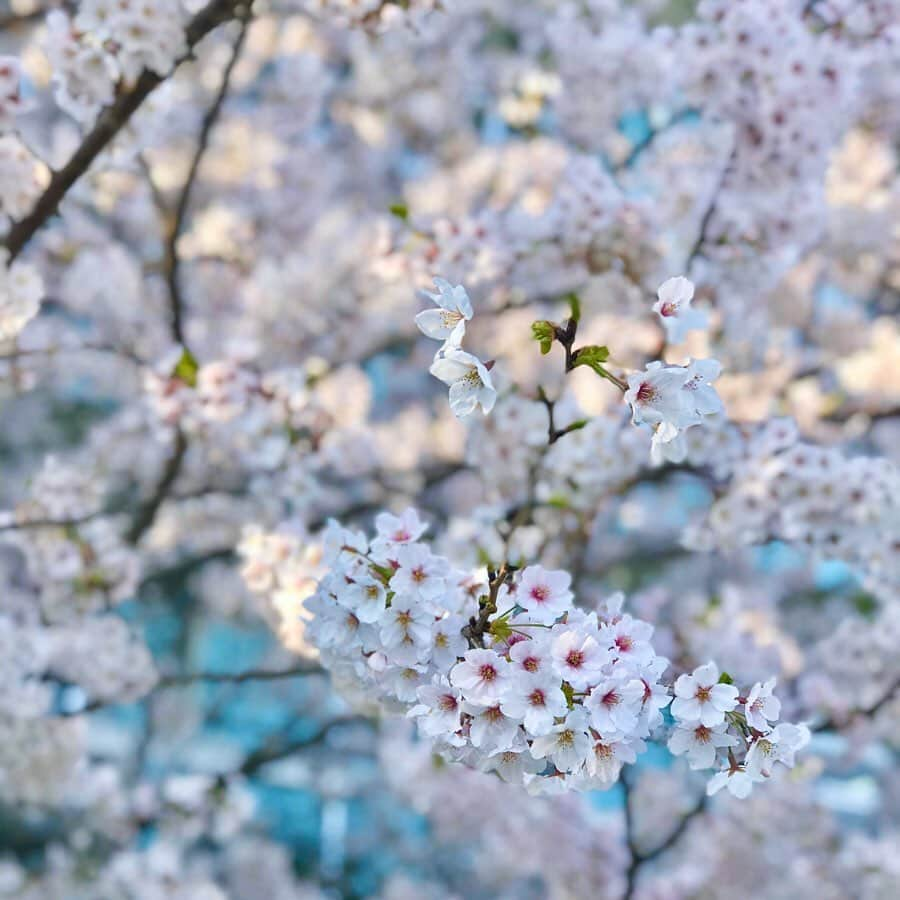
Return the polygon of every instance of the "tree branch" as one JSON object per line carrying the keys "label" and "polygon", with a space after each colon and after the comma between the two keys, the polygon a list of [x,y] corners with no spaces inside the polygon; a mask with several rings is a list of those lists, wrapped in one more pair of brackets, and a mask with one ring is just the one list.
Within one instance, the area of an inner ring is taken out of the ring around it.
{"label": "tree branch", "polygon": [[634,834],[634,824],[630,801],[631,787],[623,770],[621,781],[624,792],[625,841],[630,855],[630,861],[625,873],[626,885],[622,900],[631,900],[635,892],[639,872],[642,866],[660,856],[676,844],[693,820],[706,810],[708,798],[704,792],[693,807],[684,814],[677,825],[667,837],[651,851],[641,851],[637,846]]}
{"label": "tree branch", "polygon": [[[53,174],[49,183],[29,214],[11,226],[4,242],[11,261],[16,258],[28,242],[56,211],[70,189],[89,168],[98,156],[117,135],[156,87],[168,77],[145,69],[132,86],[119,85],[116,98],[111,104],[103,109],[92,129],[84,138],[80,146],[66,164]],[[238,10],[247,8],[244,0],[213,0],[190,21],[186,29],[187,53],[177,61],[172,71],[191,56],[196,45],[217,26],[239,15]]]}
{"label": "tree branch", "polygon": [[153,493],[139,508],[126,535],[126,540],[130,543],[135,544],[151,526],[159,509],[177,478],[181,469],[187,449],[187,441],[183,433],[179,428],[176,432],[175,446]]}
{"label": "tree branch", "polygon": [[349,715],[337,718],[323,725],[312,734],[306,737],[292,740],[278,739],[271,740],[248,756],[238,771],[245,776],[251,776],[257,773],[259,769],[270,763],[286,758],[302,750],[325,740],[332,729],[345,724],[357,724],[369,722],[366,718],[356,715]]}

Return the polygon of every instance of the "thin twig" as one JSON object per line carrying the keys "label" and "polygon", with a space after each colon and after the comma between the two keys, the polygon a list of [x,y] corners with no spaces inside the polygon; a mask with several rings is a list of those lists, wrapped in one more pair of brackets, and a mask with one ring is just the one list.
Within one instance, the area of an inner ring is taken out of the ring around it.
{"label": "thin twig", "polygon": [[732,150],[721,170],[718,181],[699,224],[696,238],[688,253],[684,266],[684,272],[689,276],[694,263],[698,257],[703,255],[703,247],[706,242],[708,229],[717,207],[720,195],[736,152]]}
{"label": "thin twig", "polygon": [[45,528],[68,528],[87,523],[102,516],[114,514],[106,510],[99,510],[80,516],[63,519],[39,518],[28,520],[18,520],[0,523],[0,532],[6,531]]}
{"label": "thin twig", "polygon": [[688,107],[674,114],[662,128],[649,128],[646,135],[633,145],[627,157],[614,168],[617,173],[626,170],[635,164],[638,159],[656,140],[660,136],[676,125],[688,119],[697,112],[694,108]]}
{"label": "thin twig", "polygon": [[900,690],[900,677],[890,685],[886,691],[875,703],[868,707],[852,711],[845,720],[839,721],[830,717],[809,729],[814,732],[820,732],[828,730],[839,730],[851,724],[854,718],[874,716],[891,701]]}
{"label": "thin twig", "polygon": [[249,755],[241,766],[239,772],[246,776],[252,776],[267,764],[289,757],[302,750],[319,743],[326,739],[333,728],[349,724],[360,724],[369,721],[363,717],[354,715],[349,715],[334,719],[323,725],[310,735],[299,739],[277,739],[271,740]]}
{"label": "thin twig", "polygon": [[224,672],[190,672],[182,674],[161,677],[157,686],[163,689],[167,688],[194,684],[200,682],[237,684],[253,681],[266,681],[296,678],[312,674],[318,674],[324,671],[320,665],[313,661],[307,661],[286,669],[276,670],[257,669],[234,673]]}
{"label": "thin twig", "polygon": [[41,357],[51,358],[56,355],[82,352],[108,354],[116,356],[123,360],[142,367],[146,365],[145,361],[132,351],[110,345],[94,344],[82,344],[80,345],[69,345],[40,348],[19,349],[5,354],[0,354],[0,363],[7,362],[14,362],[24,358]]}
{"label": "thin twig", "polygon": [[249,26],[249,14],[244,14],[241,18],[240,28],[232,49],[232,54],[226,66],[216,95],[202,121],[196,147],[190,163],[184,184],[179,196],[173,217],[167,231],[164,249],[165,271],[170,300],[172,334],[177,343],[184,345],[183,323],[184,301],[179,279],[180,259],[177,249],[177,243],[184,227],[193,190],[202,161],[210,145],[212,132],[221,113],[230,89],[233,72],[239,60]]}

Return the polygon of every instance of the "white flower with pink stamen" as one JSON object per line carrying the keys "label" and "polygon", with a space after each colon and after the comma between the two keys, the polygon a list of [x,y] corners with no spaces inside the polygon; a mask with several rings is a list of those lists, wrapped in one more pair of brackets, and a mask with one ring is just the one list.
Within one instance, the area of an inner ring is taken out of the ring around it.
{"label": "white flower with pink stamen", "polygon": [[590,634],[586,634],[579,630],[573,629],[562,632],[551,644],[551,654],[555,671],[563,680],[569,682],[575,689],[582,690],[598,679],[604,665],[609,661],[610,655],[608,650],[600,645]]}
{"label": "white flower with pink stamen", "polygon": [[467,701],[485,706],[492,705],[500,701],[509,678],[508,663],[493,650],[485,649],[472,649],[467,651],[462,662],[457,663],[450,672],[450,683],[461,691]]}
{"label": "white flower with pink stamen", "polygon": [[667,279],[657,290],[658,301],[653,305],[653,311],[657,313],[666,332],[667,341],[674,344],[681,343],[689,331],[706,329],[708,317],[706,313],[691,306],[695,290],[694,283],[682,276]]}
{"label": "white flower with pink stamen", "polygon": [[724,721],[712,727],[697,723],[681,723],[670,735],[667,745],[671,753],[676,756],[685,755],[691,770],[706,769],[714,766],[719,747],[733,747],[738,745],[738,739],[726,732],[726,725]]}
{"label": "white flower with pink stamen", "polygon": [[755,683],[748,694],[744,704],[745,717],[748,725],[760,732],[767,732],[770,727],[769,723],[778,719],[781,708],[781,702],[772,694],[777,680],[773,678],[763,683]]}
{"label": "white flower with pink stamen", "polygon": [[516,603],[523,611],[514,618],[517,622],[551,625],[570,608],[573,596],[570,589],[571,577],[568,572],[548,570],[538,564],[523,569],[517,589],[513,597]]}
{"label": "white flower with pink stamen", "polygon": [[738,696],[737,688],[730,684],[719,684],[719,671],[716,665],[711,662],[697,668],[691,675],[683,674],[676,680],[674,688],[675,696],[671,706],[671,712],[675,718],[685,722],[699,722],[705,726],[712,727],[724,721],[725,713],[735,709]]}
{"label": "white flower with pink stamen", "polygon": [[615,735],[632,731],[637,723],[642,707],[645,691],[644,683],[640,679],[615,677],[602,680],[593,687],[584,704],[590,713],[593,727],[605,738],[612,739]]}
{"label": "white flower with pink stamen", "polygon": [[559,679],[551,675],[539,676],[522,674],[514,678],[500,706],[508,716],[521,720],[529,733],[534,736],[540,736],[548,733],[553,727],[555,718],[566,715],[567,707]]}

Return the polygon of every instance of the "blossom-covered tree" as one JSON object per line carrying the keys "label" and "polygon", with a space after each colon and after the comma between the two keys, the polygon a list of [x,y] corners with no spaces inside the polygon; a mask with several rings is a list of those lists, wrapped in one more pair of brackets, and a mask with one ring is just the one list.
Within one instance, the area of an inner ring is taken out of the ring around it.
{"label": "blossom-covered tree", "polygon": [[77,3],[13,0],[0,13],[0,897],[27,898],[560,898],[893,897],[898,882],[900,707],[900,376],[900,173],[900,4],[895,0],[439,0],[85,0]]}

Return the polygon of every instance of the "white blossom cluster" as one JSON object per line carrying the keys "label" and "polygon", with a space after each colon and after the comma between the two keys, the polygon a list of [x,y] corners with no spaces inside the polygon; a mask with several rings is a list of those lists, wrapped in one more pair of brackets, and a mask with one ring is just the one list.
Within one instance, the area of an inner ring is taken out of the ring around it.
{"label": "white blossom cluster", "polygon": [[647,364],[644,372],[628,375],[628,389],[623,397],[632,409],[632,421],[636,424],[649,424],[653,429],[651,456],[654,462],[681,462],[687,457],[688,449],[686,432],[693,427],[704,423],[723,412],[722,402],[712,384],[721,373],[721,365],[714,359],[690,360],[687,366],[673,366],[657,361]]}
{"label": "white blossom cluster", "polygon": [[868,588],[888,599],[895,598],[900,587],[900,569],[896,549],[900,531],[900,474],[889,459],[846,456],[838,449],[818,447],[791,439],[788,444],[760,442],[757,448],[737,470],[727,490],[713,504],[705,518],[690,528],[684,538],[689,547],[704,549],[761,543],[776,539],[807,547],[819,558],[843,560],[860,571]]}
{"label": "white blossom cluster", "polygon": [[[590,0],[584,3],[339,0],[91,0],[37,7],[16,0],[5,13],[0,87],[0,651],[0,896],[318,900],[324,893],[402,898],[515,897],[892,897],[896,878],[899,775],[885,761],[898,746],[900,331],[897,327],[900,111],[899,0]],[[401,836],[372,761],[376,715],[401,712],[425,739],[386,754],[397,801],[426,812],[435,830]],[[829,811],[848,810],[877,836],[848,840]],[[274,827],[271,804],[288,798],[312,809]],[[322,891],[296,878],[291,861],[320,868]],[[386,876],[386,861],[413,849],[404,877]],[[652,742],[676,757],[663,769],[646,753]],[[366,522],[376,515],[375,537],[333,524]],[[808,733],[826,732],[791,773]],[[449,388],[449,405],[435,396],[427,368]],[[322,668],[359,708],[347,713]],[[599,804],[577,793],[618,784]],[[266,803],[253,811],[244,778]]]}
{"label": "white blossom cluster", "polygon": [[[163,427],[178,425],[189,435],[218,444],[221,453],[227,448],[232,455],[261,472],[285,467],[294,462],[308,465],[315,459],[329,455],[329,434],[337,425],[356,421],[368,409],[365,389],[358,392],[359,401],[355,404],[343,404],[340,412],[323,400],[323,391],[312,390],[313,382],[323,376],[299,367],[262,372],[256,367],[230,360],[218,360],[200,365],[180,347],[165,356],[155,368],[145,372],[144,385],[149,405]],[[360,378],[349,368],[328,374],[335,388],[358,391]],[[310,455],[304,463],[299,459],[301,449],[317,451],[319,456]]]}
{"label": "white blossom cluster", "polygon": [[461,349],[467,322],[472,319],[473,311],[469,298],[463,285],[454,286],[442,278],[435,278],[436,293],[422,292],[426,298],[431,299],[438,308],[423,311],[416,316],[416,324],[426,336],[443,341],[430,368],[430,373],[449,386],[449,400],[451,409],[458,418],[468,416],[480,405],[485,415],[494,407],[497,394],[487,365],[475,356]]}
{"label": "white blossom cluster", "polygon": [[[417,216],[412,223],[417,232],[428,237],[415,243],[414,264],[423,274],[438,271],[451,280],[461,280],[490,306],[521,305],[524,300],[558,296],[576,288],[591,276],[619,269],[628,282],[641,281],[640,272],[653,271],[660,258],[652,237],[652,209],[644,199],[626,194],[597,158],[538,141],[524,147],[499,150],[495,163],[498,179],[511,179],[488,209],[475,206],[451,216]],[[450,171],[438,189],[462,192],[455,205],[464,204],[473,186],[467,183],[468,170]],[[531,185],[534,168],[542,170],[540,185]]]}
{"label": "white blossom cluster", "polygon": [[5,587],[0,602],[0,644],[3,648],[3,686],[0,697],[0,795],[13,802],[59,802],[72,791],[83,766],[87,735],[82,717],[61,718],[58,709],[59,690],[76,688],[81,704],[131,702],[147,694],[157,683],[156,667],[147,645],[111,608],[134,594],[139,573],[138,556],[123,540],[117,521],[98,515],[97,483],[52,457],[34,479],[28,497],[11,513],[3,513],[2,524],[19,526],[0,533],[0,552],[7,563],[0,572]]}
{"label": "white blossom cluster", "polygon": [[724,787],[739,799],[748,796],[754,785],[770,777],[776,762],[793,768],[796,753],[809,742],[810,734],[807,726],[788,723],[775,724],[780,714],[781,703],[773,694],[775,680],[754,684],[745,696],[740,696],[737,688],[727,678],[723,684],[716,664],[708,663],[698,668],[691,674],[683,674],[675,681],[671,712],[677,725],[667,742],[672,754],[685,756],[692,769],[715,768],[721,754],[727,754],[727,762],[709,782],[707,793],[714,794]]}
{"label": "white blossom cluster", "polygon": [[40,192],[40,184],[38,180],[36,160],[19,136],[15,132],[4,133],[0,132],[0,233],[5,233],[11,221],[19,219],[29,211]]}
{"label": "white blossom cluster", "polygon": [[31,265],[18,260],[7,266],[8,254],[0,249],[0,343],[15,338],[32,319],[37,315],[44,292],[42,281],[38,271]]}
{"label": "white blossom cluster", "polygon": [[73,18],[61,11],[51,12],[47,18],[47,53],[54,71],[55,95],[59,105],[78,120],[89,124],[100,108],[112,101],[118,82],[133,82],[145,68],[159,75],[166,75],[186,47],[184,34],[185,10],[181,0],[154,0],[150,3],[131,0],[88,0],[80,5]]}
{"label": "white blossom cluster", "polygon": [[[533,565],[485,585],[436,554],[420,539],[426,527],[412,508],[399,517],[384,513],[377,518],[375,539],[331,523],[323,535],[323,562],[330,568],[304,606],[314,615],[306,631],[337,683],[362,696],[370,695],[418,720],[420,731],[450,758],[499,774],[504,780],[525,784],[533,793],[604,788],[617,781],[623,764],[635,762],[646,741],[663,723],[662,709],[670,702],[669,690],[660,679],[670,663],[655,653],[650,642],[653,626],[621,612],[622,596],[612,597],[601,609],[588,613],[573,606],[570,575]],[[710,667],[676,682],[676,716],[682,726],[692,728],[693,741],[712,750],[712,756],[695,752],[694,761],[713,767],[716,747],[738,742],[724,735],[725,715],[736,707],[737,688],[715,684],[719,673]],[[778,740],[789,740],[760,722],[755,704],[762,689],[771,694],[772,683],[751,688],[748,715],[760,738],[751,745],[746,768],[734,763],[733,770],[757,781],[767,775]],[[680,731],[669,743],[675,753],[687,752]],[[793,765],[785,745],[779,746],[777,760]],[[692,687],[712,673],[712,682]],[[777,711],[777,701],[771,700],[765,709]]]}
{"label": "white blossom cluster", "polygon": [[273,617],[284,645],[295,652],[311,655],[315,649],[308,644],[305,634],[307,614],[304,602],[315,592],[318,581],[324,574],[321,546],[309,538],[304,529],[295,527],[269,532],[257,527],[247,527],[237,548],[243,562],[241,575],[246,586],[254,594],[265,598],[274,613]]}
{"label": "white blossom cluster", "polygon": [[[714,214],[709,238],[757,242],[774,249],[796,228],[799,240],[808,240],[822,224],[816,213],[822,206],[821,182],[829,154],[845,125],[859,86],[857,55],[825,31],[817,33],[803,22],[801,1],[762,0],[752,3],[732,3],[725,0],[709,0],[698,5],[701,21],[687,25],[674,38],[673,49],[678,58],[687,101],[699,107],[706,119],[728,123],[733,130],[732,150],[724,181],[723,197]],[[788,207],[800,214],[795,217],[784,215]],[[823,108],[829,109],[829,116],[820,115]],[[732,77],[739,68],[741,78]]]}

